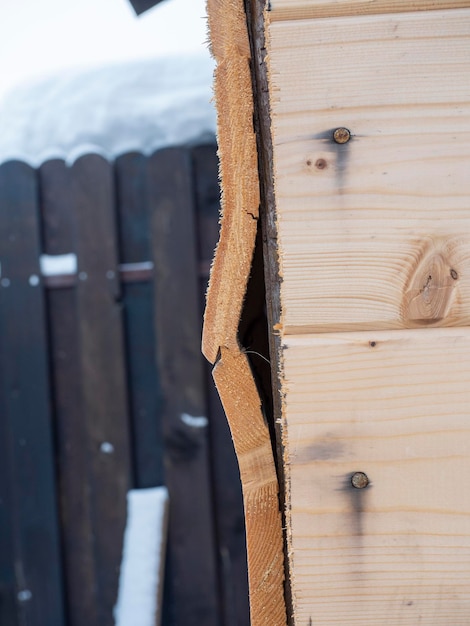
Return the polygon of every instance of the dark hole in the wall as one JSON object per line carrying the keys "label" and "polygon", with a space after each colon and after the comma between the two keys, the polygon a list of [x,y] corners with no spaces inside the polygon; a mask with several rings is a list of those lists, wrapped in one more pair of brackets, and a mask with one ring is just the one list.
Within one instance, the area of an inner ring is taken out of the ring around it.
{"label": "dark hole in the wall", "polygon": [[260,225],[258,221],[258,229],[252,267],[238,331],[239,340],[249,360],[253,374],[261,399],[264,416],[269,428],[274,457],[276,458],[276,449],[273,414],[273,405],[271,371],[268,332],[268,324],[266,308],[265,285],[263,257],[263,245]]}

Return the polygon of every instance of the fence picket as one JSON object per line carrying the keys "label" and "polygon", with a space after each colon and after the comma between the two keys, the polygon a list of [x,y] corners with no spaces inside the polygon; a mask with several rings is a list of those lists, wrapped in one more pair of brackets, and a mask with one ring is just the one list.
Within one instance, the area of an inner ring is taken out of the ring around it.
{"label": "fence picket", "polygon": [[113,626],[113,608],[116,602],[123,536],[126,520],[126,494],[131,485],[131,468],[128,405],[126,387],[121,298],[119,283],[114,200],[114,183],[111,165],[100,156],[87,155],[77,160],[70,170],[74,217],[76,228],[76,249],[78,261],[77,304],[79,328],[80,369],[83,413],[87,436],[87,476],[83,477],[88,483],[93,533],[93,554],[97,595],[98,625]]}
{"label": "fence picket", "polygon": [[[0,258],[1,266],[0,289],[0,392],[1,424],[0,451],[3,471],[0,480],[1,492],[0,515],[2,547],[9,543],[5,554],[0,555],[0,580],[9,587],[5,611],[11,612],[15,602],[19,624],[23,626],[64,626],[63,597],[60,546],[56,501],[56,485],[52,427],[51,429],[46,323],[39,267],[40,242],[37,173],[25,163],[12,161],[0,165]],[[15,624],[15,617],[2,623]]]}
{"label": "fence picket", "polygon": [[[133,436],[135,487],[140,488],[154,487],[164,484],[163,467],[163,446],[161,417],[163,406],[163,398],[157,371],[156,354],[156,343],[154,319],[153,276],[151,279],[122,285],[126,340],[130,407]],[[147,157],[137,153],[131,153],[120,156],[115,162],[116,194],[120,246],[120,262],[126,264],[143,263],[151,261],[151,240],[147,196]]]}
{"label": "fence picket", "polygon": [[[77,311],[76,290],[73,284],[66,288],[50,289],[46,292],[50,337],[50,354],[53,389],[53,410],[56,433],[57,451],[57,464],[60,476],[59,493],[67,602],[68,626],[94,626],[99,623],[97,609],[98,601],[93,549],[93,532],[90,496],[91,486],[88,471],[87,425],[84,416],[81,388],[82,381],[79,365],[79,324]],[[70,171],[63,160],[53,160],[45,163],[39,168],[41,195],[41,206],[43,225],[43,252],[49,255],[75,253],[75,227],[71,210]]]}
{"label": "fence picket", "polygon": [[155,302],[159,371],[165,402],[163,419],[166,481],[170,494],[170,525],[168,551],[169,572],[163,623],[178,626],[218,626],[221,622],[216,561],[212,495],[210,491],[209,440],[203,364],[200,352],[202,316],[199,304],[193,178],[189,152],[186,148],[169,148],[157,152],[148,159],[148,173],[152,239],[155,268]]}

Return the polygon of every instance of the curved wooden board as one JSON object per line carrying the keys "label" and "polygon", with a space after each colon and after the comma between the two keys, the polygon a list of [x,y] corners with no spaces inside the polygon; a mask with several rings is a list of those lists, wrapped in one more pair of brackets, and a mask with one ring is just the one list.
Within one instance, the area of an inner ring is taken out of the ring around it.
{"label": "curved wooden board", "polygon": [[218,120],[218,136],[223,215],[221,222],[221,233],[212,269],[207,299],[203,337],[203,352],[210,362],[215,363],[220,346],[238,349],[237,332],[253,255],[259,212],[259,191],[256,140],[253,127],[253,100],[249,62],[250,57],[249,44],[242,2],[235,0],[208,0],[208,10],[212,52],[217,62],[214,86]]}
{"label": "curved wooden board", "polygon": [[221,356],[214,369],[214,379],[229,421],[241,475],[245,510],[249,577],[251,626],[286,626],[286,615],[283,586],[284,578],[284,562],[281,518],[279,509],[278,486],[268,429],[263,418],[259,397],[247,357],[243,352],[222,348]]}
{"label": "curved wooden board", "polygon": [[230,426],[239,464],[244,497],[250,593],[251,626],[282,626],[287,623],[284,596],[284,561],[281,517],[279,507],[279,489],[268,427],[264,420],[259,396],[246,355],[241,351],[238,339],[238,328],[251,267],[257,229],[260,204],[256,139],[253,127],[253,98],[250,68],[250,51],[243,0],[208,0],[208,10],[212,52],[217,62],[214,91],[218,114],[218,137],[223,210],[220,239],[211,271],[204,322],[202,349],[207,359],[214,364],[214,377]]}

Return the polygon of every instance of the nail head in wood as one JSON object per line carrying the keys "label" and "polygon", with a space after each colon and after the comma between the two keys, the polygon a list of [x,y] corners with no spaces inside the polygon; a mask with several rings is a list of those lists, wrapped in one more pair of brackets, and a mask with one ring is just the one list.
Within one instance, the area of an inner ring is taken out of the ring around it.
{"label": "nail head in wood", "polygon": [[358,489],[362,489],[366,488],[369,484],[369,480],[367,475],[363,472],[356,472],[352,475],[351,479],[351,483],[354,488]]}
{"label": "nail head in wood", "polygon": [[351,135],[350,131],[346,128],[342,127],[335,129],[333,136],[334,141],[339,144],[343,144],[347,143],[350,139]]}

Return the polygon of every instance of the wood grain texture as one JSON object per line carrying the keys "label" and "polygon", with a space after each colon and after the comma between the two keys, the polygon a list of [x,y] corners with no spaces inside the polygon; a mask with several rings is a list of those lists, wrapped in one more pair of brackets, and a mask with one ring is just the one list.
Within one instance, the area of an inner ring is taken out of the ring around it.
{"label": "wood grain texture", "polygon": [[238,329],[251,266],[258,224],[260,198],[256,139],[253,127],[253,101],[249,43],[243,0],[208,0],[208,8],[211,48],[217,63],[214,89],[218,115],[218,136],[222,198],[221,233],[211,273],[204,322],[202,349],[209,362],[215,363],[214,376],[227,416],[239,461],[244,497],[250,594],[250,617],[252,626],[285,626],[286,620],[283,582],[284,572],[281,517],[279,509],[278,484],[269,432],[261,412],[259,395],[245,355],[240,351]]}
{"label": "wood grain texture", "polygon": [[242,0],[208,0],[208,12],[212,51],[217,63],[214,86],[217,114],[220,172],[222,187],[222,210],[221,233],[214,260],[208,292],[202,344],[203,352],[208,360],[214,364],[220,345],[238,350],[238,343],[236,334],[251,266],[259,213],[259,190],[256,141],[253,126],[253,101],[249,63],[250,52],[243,4]]}
{"label": "wood grain texture", "polygon": [[470,0],[271,0],[270,20],[279,20],[305,19],[335,17],[348,15],[353,16],[373,14],[385,14],[405,12],[413,12],[470,7]]}
{"label": "wood grain texture", "polygon": [[[470,190],[470,106],[468,37],[470,33],[470,9],[270,23],[269,48],[276,196],[283,285],[282,298],[284,333],[323,331],[466,325],[470,323],[470,214],[468,210]],[[350,142],[340,145],[332,140],[334,128],[345,127],[353,134]]]}
{"label": "wood grain texture", "polygon": [[[286,444],[286,462],[290,468],[291,499],[290,554],[297,626],[358,624],[406,626],[463,626],[468,624],[470,609],[470,493],[467,482],[470,471],[470,423],[467,416],[470,403],[470,330],[466,328],[434,329],[288,336],[284,349]],[[365,490],[352,488],[350,478],[358,470],[366,473],[371,483]]]}
{"label": "wood grain texture", "polygon": [[252,626],[280,626],[286,624],[286,614],[283,591],[284,571],[284,557],[278,494],[278,485],[268,428],[264,421],[258,393],[246,354],[221,348],[221,357],[214,368],[214,377],[230,426],[239,464],[243,491],[246,523],[251,622]]}

